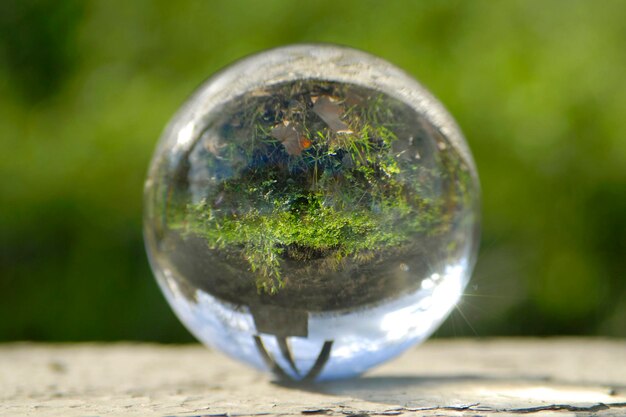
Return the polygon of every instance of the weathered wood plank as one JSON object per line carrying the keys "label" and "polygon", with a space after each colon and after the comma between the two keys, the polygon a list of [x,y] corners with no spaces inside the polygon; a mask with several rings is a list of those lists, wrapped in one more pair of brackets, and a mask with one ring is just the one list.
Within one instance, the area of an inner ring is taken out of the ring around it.
{"label": "weathered wood plank", "polygon": [[111,344],[72,344],[50,345],[18,343],[0,345],[0,415],[70,416],[121,415],[129,416],[274,415],[407,415],[411,416],[542,415],[587,415],[626,416],[626,340],[565,339],[432,340],[359,379],[328,383],[306,387],[289,387],[270,382],[268,377],[248,369],[198,345],[172,346],[121,343]]}

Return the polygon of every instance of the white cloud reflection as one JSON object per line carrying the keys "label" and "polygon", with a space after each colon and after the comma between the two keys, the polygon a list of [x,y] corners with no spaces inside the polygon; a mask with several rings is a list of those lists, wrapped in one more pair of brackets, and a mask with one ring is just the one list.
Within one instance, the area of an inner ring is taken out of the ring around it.
{"label": "white cloud reflection", "polygon": [[[465,264],[449,265],[441,273],[434,273],[422,281],[421,287],[416,291],[401,298],[376,305],[344,312],[309,313],[308,338],[290,337],[289,341],[296,364],[302,376],[312,366],[318,356],[325,341],[333,341],[332,354],[321,375],[321,379],[338,378],[358,374],[397,355],[414,344],[427,338],[439,325],[458,301],[467,280]],[[181,319],[200,340],[256,367],[265,367],[257,350],[252,336],[256,333],[252,316],[246,306],[237,308],[203,292],[196,292],[197,304],[190,303],[171,283],[175,281],[168,275],[169,292],[168,299]],[[263,339],[268,352],[290,374],[287,365],[273,336],[264,335]]]}

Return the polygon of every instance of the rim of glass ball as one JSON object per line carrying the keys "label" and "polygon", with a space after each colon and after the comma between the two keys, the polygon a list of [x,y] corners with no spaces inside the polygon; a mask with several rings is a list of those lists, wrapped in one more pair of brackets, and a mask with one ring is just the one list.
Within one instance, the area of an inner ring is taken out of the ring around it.
{"label": "rim of glass ball", "polygon": [[184,104],[175,115],[166,128],[157,146],[156,155],[166,149],[181,151],[191,145],[203,127],[204,118],[230,101],[245,93],[290,81],[310,79],[347,83],[378,90],[409,105],[426,118],[441,132],[460,153],[470,167],[473,177],[477,175],[473,158],[461,130],[442,104],[414,78],[388,61],[365,52],[349,47],[330,44],[294,44],[262,51],[238,60],[224,68],[206,80]]}

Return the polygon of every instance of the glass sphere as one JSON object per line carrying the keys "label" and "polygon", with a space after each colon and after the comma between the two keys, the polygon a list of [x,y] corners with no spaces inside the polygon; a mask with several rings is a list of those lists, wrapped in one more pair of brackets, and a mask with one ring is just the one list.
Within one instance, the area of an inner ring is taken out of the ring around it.
{"label": "glass sphere", "polygon": [[205,82],[177,113],[164,132],[153,157],[145,187],[145,240],[151,264],[163,292],[179,318],[200,341],[231,356],[282,377],[299,380],[335,379],[357,375],[430,336],[455,305],[467,283],[477,250],[479,187],[474,163],[460,130],[441,104],[415,80],[384,60],[350,48],[326,45],[295,45],[267,51],[238,61]]}

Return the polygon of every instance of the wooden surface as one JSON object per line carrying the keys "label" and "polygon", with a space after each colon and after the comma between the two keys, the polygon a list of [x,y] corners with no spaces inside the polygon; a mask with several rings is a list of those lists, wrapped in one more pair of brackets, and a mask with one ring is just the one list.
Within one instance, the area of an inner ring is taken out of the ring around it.
{"label": "wooden surface", "polygon": [[626,341],[587,339],[497,339],[493,340],[433,340],[411,350],[403,356],[357,379],[309,386],[285,386],[272,382],[268,376],[253,371],[199,345],[173,346],[142,344],[85,344],[45,345],[16,343],[0,345],[0,416],[32,415],[37,416],[193,416],[216,415],[244,416],[269,415],[315,415],[498,416],[504,415],[607,416],[626,416]]}

